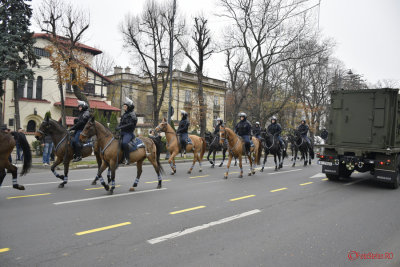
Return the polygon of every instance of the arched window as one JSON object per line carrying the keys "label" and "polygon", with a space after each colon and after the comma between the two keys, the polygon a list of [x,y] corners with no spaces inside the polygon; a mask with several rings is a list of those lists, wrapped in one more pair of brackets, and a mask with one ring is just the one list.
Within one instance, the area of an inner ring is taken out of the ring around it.
{"label": "arched window", "polygon": [[33,79],[29,79],[28,81],[27,88],[27,97],[28,99],[32,99],[33,97],[33,81],[34,83]]}
{"label": "arched window", "polygon": [[36,122],[33,120],[29,120],[27,126],[27,132],[35,132],[36,130]]}
{"label": "arched window", "polygon": [[42,99],[42,92],[43,80],[42,76],[38,76],[37,78],[36,85],[36,99]]}

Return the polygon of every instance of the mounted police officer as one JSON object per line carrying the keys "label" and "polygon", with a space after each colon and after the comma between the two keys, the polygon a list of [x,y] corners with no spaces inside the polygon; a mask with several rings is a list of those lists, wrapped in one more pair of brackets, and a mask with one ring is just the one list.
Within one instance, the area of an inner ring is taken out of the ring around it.
{"label": "mounted police officer", "polygon": [[216,119],[217,123],[214,130],[213,134],[219,137],[220,127],[222,124],[223,126],[223,120],[220,118],[218,118]]}
{"label": "mounted police officer", "polygon": [[[125,112],[121,117],[121,119],[118,127],[116,127],[116,130],[121,130],[121,134],[122,146],[124,158],[124,163],[125,165],[129,165],[130,152],[129,149],[129,143],[131,140],[135,138],[134,131],[136,127],[137,122],[137,118],[135,113],[134,111],[134,107],[135,107],[132,100],[127,97],[126,97],[125,101],[123,105],[123,109]],[[135,151],[136,147],[136,144],[133,144],[133,148]]]}
{"label": "mounted police officer", "polygon": [[254,135],[257,139],[261,140],[261,130],[260,123],[258,122],[256,122],[252,130],[253,137]]}
{"label": "mounted police officer", "polygon": [[240,120],[236,125],[235,128],[235,133],[236,133],[243,138],[243,140],[245,143],[246,154],[248,154],[250,151],[251,142],[250,144],[251,133],[251,129],[252,127],[249,121],[247,121],[247,115],[244,113],[242,112],[239,114]]}
{"label": "mounted police officer", "polygon": [[80,133],[81,133],[90,117],[90,113],[88,104],[84,101],[82,101],[78,100],[78,106],[79,112],[78,117],[76,123],[74,121],[74,125],[69,129],[70,132],[74,130],[75,130],[74,138],[72,143],[74,151],[74,157],[73,162],[77,162],[82,160],[81,149],[82,151],[82,145],[79,139]]}
{"label": "mounted police officer", "polygon": [[276,116],[273,116],[271,119],[271,123],[268,127],[267,129],[268,133],[273,134],[271,135],[276,135],[280,143],[282,148],[285,150],[286,150],[286,148],[283,140],[281,136],[280,135],[282,131],[281,125],[278,122],[277,124],[277,120]]}
{"label": "mounted police officer", "polygon": [[176,132],[179,137],[180,144],[183,151],[186,151],[186,145],[191,143],[190,139],[188,137],[188,131],[190,124],[188,118],[187,119],[188,115],[187,111],[181,110],[181,120],[180,120],[178,128]]}
{"label": "mounted police officer", "polygon": [[301,136],[306,140],[309,145],[311,145],[311,141],[308,137],[307,135],[309,130],[309,126],[306,124],[306,120],[304,118],[301,120],[301,124],[298,126],[298,130]]}

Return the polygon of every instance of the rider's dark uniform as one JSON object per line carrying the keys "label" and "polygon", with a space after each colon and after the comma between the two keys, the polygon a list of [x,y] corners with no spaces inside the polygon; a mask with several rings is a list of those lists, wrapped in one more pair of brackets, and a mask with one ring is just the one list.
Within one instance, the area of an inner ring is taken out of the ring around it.
{"label": "rider's dark uniform", "polygon": [[298,127],[298,130],[301,136],[305,138],[306,141],[310,144],[311,144],[311,142],[307,135],[309,130],[309,129],[308,125],[304,124],[300,124]]}
{"label": "rider's dark uniform", "polygon": [[191,144],[191,143],[188,137],[188,131],[190,124],[188,119],[187,118],[187,113],[182,113],[182,118],[180,122],[177,130],[177,134],[180,138],[181,149],[185,150],[187,144]]}
{"label": "rider's dark uniform", "polygon": [[74,161],[80,161],[82,158],[81,152],[82,148],[82,145],[79,139],[80,133],[81,133],[90,117],[90,112],[89,112],[87,104],[83,104],[79,104],[78,107],[82,105],[82,109],[79,113],[76,123],[70,129],[70,131],[75,130],[74,139],[72,144],[73,144],[74,151],[75,157]]}
{"label": "rider's dark uniform", "polygon": [[261,128],[260,126],[256,124],[253,128],[252,130],[253,136],[254,136],[258,139],[260,140],[261,138]]}
{"label": "rider's dark uniform", "polygon": [[245,144],[246,152],[248,153],[250,150],[250,146],[251,146],[250,142],[251,132],[251,124],[248,122],[246,117],[244,115],[244,119],[239,121],[236,125],[235,127],[235,131],[238,135],[242,137]]}
{"label": "rider's dark uniform", "polygon": [[282,148],[286,148],[285,147],[282,137],[280,135],[282,131],[282,129],[279,123],[275,120],[274,124],[272,121],[271,123],[268,127],[267,129],[268,133],[273,134],[271,135],[276,135],[280,143]]}
{"label": "rider's dark uniform", "polygon": [[[128,108],[125,112],[121,117],[120,123],[118,127],[117,126],[117,130],[121,129],[121,139],[122,147],[126,164],[129,164],[129,145],[128,145],[131,140],[135,138],[134,132],[136,127],[137,122],[137,118],[135,112],[133,111],[135,106],[131,103],[124,103],[126,104],[123,104],[128,106]],[[136,145],[134,143],[133,146],[135,146]],[[135,147],[133,148],[136,149]]]}

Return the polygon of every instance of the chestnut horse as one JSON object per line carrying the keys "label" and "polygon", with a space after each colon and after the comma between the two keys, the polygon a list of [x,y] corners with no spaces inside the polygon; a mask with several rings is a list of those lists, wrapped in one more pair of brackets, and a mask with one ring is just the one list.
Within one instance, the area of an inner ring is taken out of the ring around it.
{"label": "chestnut horse", "polygon": [[[62,180],[58,187],[63,189],[65,184],[67,184],[68,180],[69,165],[71,160],[73,159],[73,149],[71,143],[71,139],[68,132],[61,124],[56,121],[51,119],[47,115],[44,120],[35,134],[37,140],[43,139],[44,135],[48,135],[52,138],[54,146],[54,152],[56,156],[56,161],[51,165],[51,170],[56,177]],[[95,154],[98,167],[100,167],[101,161],[100,155],[99,155],[96,142],[94,142],[93,146],[84,146],[82,149],[82,157],[87,157],[92,155],[93,150]],[[59,175],[55,169],[62,162],[64,166],[64,175]],[[96,185],[96,179],[91,183]]]}
{"label": "chestnut horse", "polygon": [[[168,161],[172,169],[171,175],[176,173],[175,157],[179,152],[180,145],[178,144],[178,140],[177,135],[175,131],[167,122],[166,118],[164,118],[161,123],[154,129],[158,132],[164,132],[166,136],[167,142],[167,148],[170,154],[169,161]],[[200,167],[199,172],[202,172],[202,161],[204,154],[206,150],[206,141],[204,138],[194,135],[189,135],[189,138],[192,140],[193,144],[187,144],[185,149],[187,153],[188,152],[192,151],[194,155],[193,163],[188,172],[190,175],[195,165],[196,161],[198,161]],[[200,152],[200,157],[199,155]]]}
{"label": "chestnut horse", "polygon": [[24,190],[26,189],[23,185],[19,185],[17,181],[17,167],[9,161],[9,157],[14,148],[16,144],[17,139],[23,151],[23,166],[22,171],[20,175],[24,175],[28,173],[31,167],[32,163],[32,159],[31,150],[28,142],[24,134],[19,132],[12,132],[10,133],[0,132],[0,144],[1,142],[0,151],[0,188],[6,175],[6,170],[12,173],[12,177],[13,189]]}
{"label": "chestnut horse", "polygon": [[[227,179],[230,166],[233,157],[239,158],[239,162],[240,172],[239,178],[243,178],[242,155],[245,155],[245,149],[243,140],[232,130],[224,126],[220,126],[220,141],[221,145],[226,139],[228,141],[229,155],[228,163],[227,165],[227,169],[224,175],[224,178]],[[248,174],[250,176],[255,173],[255,166],[260,164],[260,162],[262,151],[262,146],[260,142],[257,138],[253,136],[251,140],[252,140],[255,146],[250,148],[250,154],[249,152],[248,157],[250,164],[250,170]],[[252,155],[254,155],[254,160],[252,156]]]}
{"label": "chestnut horse", "polygon": [[[80,140],[84,142],[93,136],[97,136],[97,141],[99,146],[102,163],[98,171],[96,179],[99,179],[104,188],[112,194],[115,188],[115,173],[119,163],[121,163],[123,159],[123,152],[118,141],[114,136],[111,131],[100,123],[94,120],[93,116],[87,123],[80,135]],[[133,163],[136,162],[137,170],[137,177],[129,191],[134,191],[138,184],[142,171],[143,161],[147,158],[153,166],[158,176],[158,189],[162,187],[162,181],[161,174],[163,173],[163,169],[160,163],[160,153],[156,152],[161,150],[158,144],[149,138],[141,137],[141,139],[146,147],[142,147],[130,153],[129,163]],[[104,181],[101,175],[108,166],[111,171],[111,188]]]}

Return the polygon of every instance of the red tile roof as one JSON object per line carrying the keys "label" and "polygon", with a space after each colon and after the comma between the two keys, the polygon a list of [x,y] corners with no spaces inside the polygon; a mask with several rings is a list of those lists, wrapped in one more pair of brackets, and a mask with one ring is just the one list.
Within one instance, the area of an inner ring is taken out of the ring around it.
{"label": "red tile roof", "polygon": [[31,102],[42,103],[51,103],[50,101],[42,99],[38,99],[22,98],[22,97],[18,100],[21,101]]}
{"label": "red tile roof", "polygon": [[[112,106],[108,104],[104,101],[98,100],[89,100],[89,104],[91,108],[95,108],[101,110],[120,111],[120,109]],[[78,103],[76,98],[72,98],[66,97],[65,102],[65,106],[68,107],[77,107],[78,105]],[[60,106],[61,104],[61,102],[57,102],[53,104],[56,106]]]}
{"label": "red tile roof", "polygon": [[[82,49],[93,54],[93,55],[97,55],[102,53],[102,51],[100,50],[89,46],[81,43],[77,43],[77,46]],[[33,38],[39,38],[50,39],[50,34],[46,33],[34,33],[33,36]],[[56,37],[60,38],[65,43],[69,40],[65,37],[59,36]]]}

